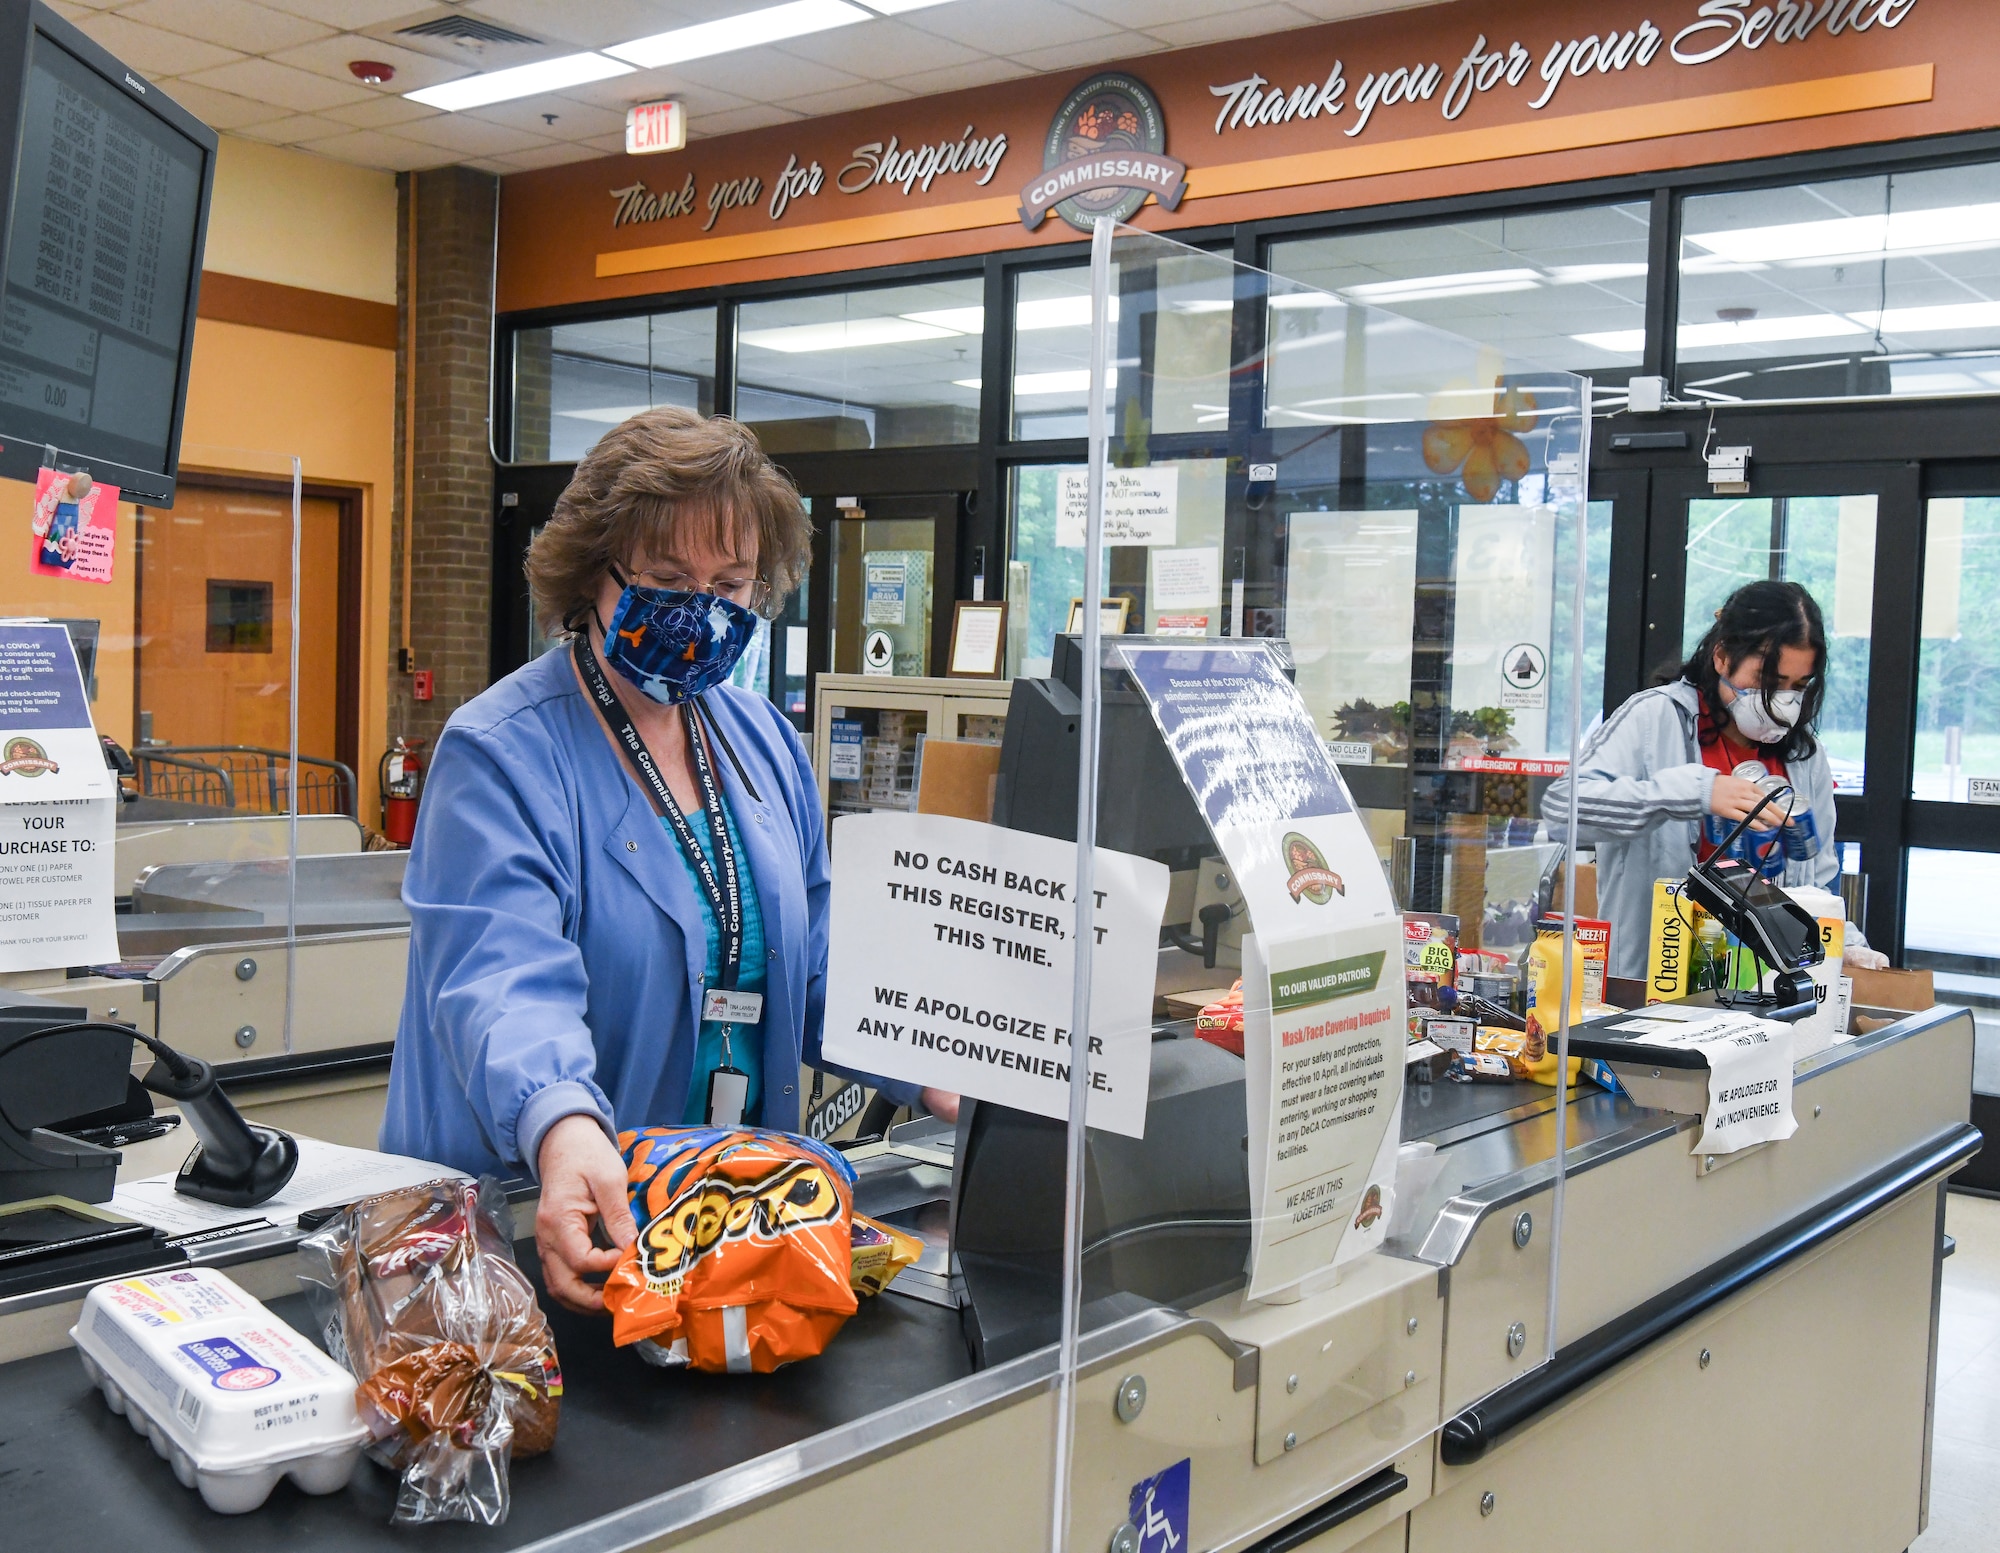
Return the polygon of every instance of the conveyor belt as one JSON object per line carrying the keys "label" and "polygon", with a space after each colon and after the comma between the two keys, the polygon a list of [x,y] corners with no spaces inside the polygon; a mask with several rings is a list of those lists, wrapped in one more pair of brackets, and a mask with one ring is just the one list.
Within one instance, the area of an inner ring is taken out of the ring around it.
{"label": "conveyor belt", "polygon": [[[347,1490],[318,1500],[282,1481],[262,1508],[238,1518],[214,1515],[99,1396],[68,1349],[0,1367],[0,1494],[10,1526],[33,1529],[29,1541],[41,1548],[145,1549],[149,1553],[342,1553],[369,1548],[514,1549],[940,1387],[970,1373],[956,1312],[891,1294],[866,1300],[823,1356],[768,1376],[713,1376],[658,1371],[611,1346],[608,1323],[550,1309],[567,1386],[558,1441],[552,1454],[515,1467],[513,1514],[503,1527],[390,1528],[396,1485],[393,1475],[364,1460]],[[271,1302],[279,1315],[311,1336],[313,1325],[303,1296]],[[533,1266],[532,1246],[522,1245],[523,1264]]]}

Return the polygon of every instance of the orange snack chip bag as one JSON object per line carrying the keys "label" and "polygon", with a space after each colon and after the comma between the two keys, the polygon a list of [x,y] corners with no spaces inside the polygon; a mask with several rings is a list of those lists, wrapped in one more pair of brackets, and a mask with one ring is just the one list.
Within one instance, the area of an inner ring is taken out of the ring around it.
{"label": "orange snack chip bag", "polygon": [[763,1373],[820,1353],[858,1306],[851,1278],[853,1259],[853,1172],[839,1153],[803,1136],[752,1128],[674,1127],[620,1133],[619,1145],[627,1160],[629,1201],[640,1233],[606,1281],[604,1295],[618,1346],[636,1345],[647,1362],[719,1372]]}
{"label": "orange snack chip bag", "polygon": [[1238,1056],[1243,1056],[1244,1026],[1242,980],[1238,978],[1232,989],[1221,998],[1205,1006],[1199,1011],[1194,1024],[1194,1035]]}

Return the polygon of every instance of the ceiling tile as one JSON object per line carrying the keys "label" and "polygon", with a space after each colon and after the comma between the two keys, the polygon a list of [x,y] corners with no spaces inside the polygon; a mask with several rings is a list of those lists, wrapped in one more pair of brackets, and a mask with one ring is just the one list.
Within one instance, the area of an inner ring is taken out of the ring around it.
{"label": "ceiling tile", "polygon": [[[616,134],[623,138],[625,114],[594,105],[570,100],[561,96],[546,95],[467,111],[468,116],[528,133],[539,139],[552,138],[573,141]],[[556,122],[552,125],[545,122],[544,114],[556,114]]]}
{"label": "ceiling tile", "polygon": [[[440,59],[360,34],[345,33],[269,54],[269,58],[348,84],[358,84],[375,96],[397,95],[466,75],[469,65]],[[348,68],[351,61],[367,60],[390,65],[396,71],[392,83],[371,87],[357,79]]]}
{"label": "ceiling tile", "polygon": [[368,101],[324,110],[326,116],[355,128],[380,129],[434,115],[441,111],[390,93],[371,97]]}
{"label": "ceiling tile", "polygon": [[303,144],[351,133],[351,126],[312,115],[291,115],[244,128],[236,132],[244,137],[282,145]]}
{"label": "ceiling tile", "polygon": [[534,148],[492,159],[511,171],[528,170],[571,163],[591,159],[597,153],[581,144],[564,144]]}
{"label": "ceiling tile", "polygon": [[797,38],[776,46],[769,52],[782,52],[850,72],[865,79],[878,79],[892,73],[896,75],[966,63],[987,56],[979,49],[888,19]]}
{"label": "ceiling tile", "polygon": [[1160,26],[1218,15],[1229,15],[1233,9],[1228,0],[1065,0],[1072,8],[1128,29],[1153,32]]}
{"label": "ceiling tile", "polygon": [[325,22],[284,12],[247,0],[142,0],[119,13],[131,19],[246,52],[259,53],[300,44],[335,30]]}
{"label": "ceiling tile", "polygon": [[427,8],[418,0],[262,0],[265,4],[279,11],[347,31],[359,31],[391,21],[421,17]]}
{"label": "ceiling tile", "polygon": [[482,156],[508,153],[548,143],[546,137],[530,134],[514,128],[491,123],[459,113],[449,113],[399,126],[398,135],[448,149],[466,156]]}
{"label": "ceiling tile", "polygon": [[1297,9],[1322,21],[1331,21],[1417,8],[1442,3],[1442,0],[1291,0]]}
{"label": "ceiling tile", "polygon": [[247,59],[189,75],[186,79],[297,111],[317,111],[368,100],[372,93],[357,81],[342,83],[330,78],[265,59]]}
{"label": "ceiling tile", "polygon": [[1028,51],[1117,34],[1120,29],[1111,23],[1050,0],[1008,0],[1004,5],[961,1],[907,14],[905,24],[955,41],[987,54],[1018,57]]}
{"label": "ceiling tile", "polygon": [[462,7],[515,30],[585,48],[600,48],[755,7],[759,0],[740,0],[736,3],[699,3],[662,4],[641,0],[590,0],[582,5],[569,0],[478,0]]}
{"label": "ceiling tile", "polygon": [[386,170],[401,171],[448,165],[460,159],[452,151],[372,130],[365,130],[313,142],[312,153]]}
{"label": "ceiling tile", "polygon": [[286,115],[289,110],[183,80],[173,80],[158,84],[169,97],[207,125],[221,131],[231,131]]}
{"label": "ceiling tile", "polygon": [[1011,56],[1035,72],[1048,73],[1083,68],[1122,59],[1133,58],[1164,50],[1165,45],[1142,33],[1122,32],[1110,39],[1088,40],[1015,54]]}
{"label": "ceiling tile", "polygon": [[746,107],[711,116],[704,121],[706,133],[718,136],[785,123],[799,122],[804,116],[773,105],[755,104]]}
{"label": "ceiling tile", "polygon": [[626,109],[634,103],[671,97],[681,101],[692,119],[696,116],[751,105],[751,99],[702,85],[684,85],[676,90],[667,89],[651,73],[642,73],[565,89],[560,97],[593,104],[617,113],[622,121]]}
{"label": "ceiling tile", "polygon": [[1209,16],[1176,21],[1143,24],[1145,33],[1176,48],[1217,41],[1285,32],[1314,24],[1313,19],[1285,5],[1266,5],[1219,12]]}
{"label": "ceiling tile", "polygon": [[621,79],[627,84],[631,101],[680,95],[681,89],[706,88],[732,93],[750,105],[780,104],[794,97],[857,85],[859,76],[765,48],[718,56],[667,69],[641,72]]}
{"label": "ceiling tile", "polygon": [[138,72],[155,77],[174,76],[240,59],[244,55],[232,48],[156,28],[114,14],[88,13],[78,21],[85,34]]}
{"label": "ceiling tile", "polygon": [[897,76],[894,83],[919,96],[959,91],[996,82],[1020,78],[1030,73],[1027,69],[1011,60],[991,58],[942,69]]}
{"label": "ceiling tile", "polygon": [[830,92],[791,98],[784,105],[814,117],[849,112],[890,102],[908,100],[913,94],[906,89],[888,82],[870,81]]}
{"label": "ceiling tile", "polygon": [[99,10],[110,10],[125,0],[60,0],[53,7],[66,16],[73,16],[78,13]]}

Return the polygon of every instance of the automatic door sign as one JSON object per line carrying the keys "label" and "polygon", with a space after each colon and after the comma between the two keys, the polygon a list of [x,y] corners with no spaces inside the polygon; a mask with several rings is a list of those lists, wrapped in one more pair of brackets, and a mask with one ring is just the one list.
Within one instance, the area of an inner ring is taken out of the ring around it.
{"label": "automatic door sign", "polygon": [[862,653],[864,674],[872,676],[888,676],[894,673],[894,646],[890,634],[884,630],[877,629],[869,632],[864,640]]}
{"label": "automatic door sign", "polygon": [[1529,641],[1510,645],[1501,656],[1501,666],[1503,679],[1502,704],[1506,709],[1539,710],[1547,708],[1547,654],[1540,645]]}

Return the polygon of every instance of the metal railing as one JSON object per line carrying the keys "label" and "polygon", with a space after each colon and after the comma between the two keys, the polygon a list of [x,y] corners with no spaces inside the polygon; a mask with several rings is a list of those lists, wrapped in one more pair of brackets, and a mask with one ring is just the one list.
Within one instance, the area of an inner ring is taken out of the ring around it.
{"label": "metal railing", "polygon": [[[241,812],[279,814],[288,812],[288,752],[256,746],[146,746],[131,752],[138,766],[140,792],[146,796],[174,797],[197,803],[217,803]],[[301,754],[297,759],[297,793],[299,814],[339,814],[358,819],[357,785],[353,770],[339,761]],[[199,772],[221,779],[193,789],[193,780]],[[191,787],[190,793],[166,790],[177,782]],[[153,766],[166,767],[165,773],[154,773]]]}
{"label": "metal railing", "polygon": [[132,752],[138,791],[141,796],[229,809],[235,808],[234,784],[229,772],[218,766],[160,750],[142,747]]}

